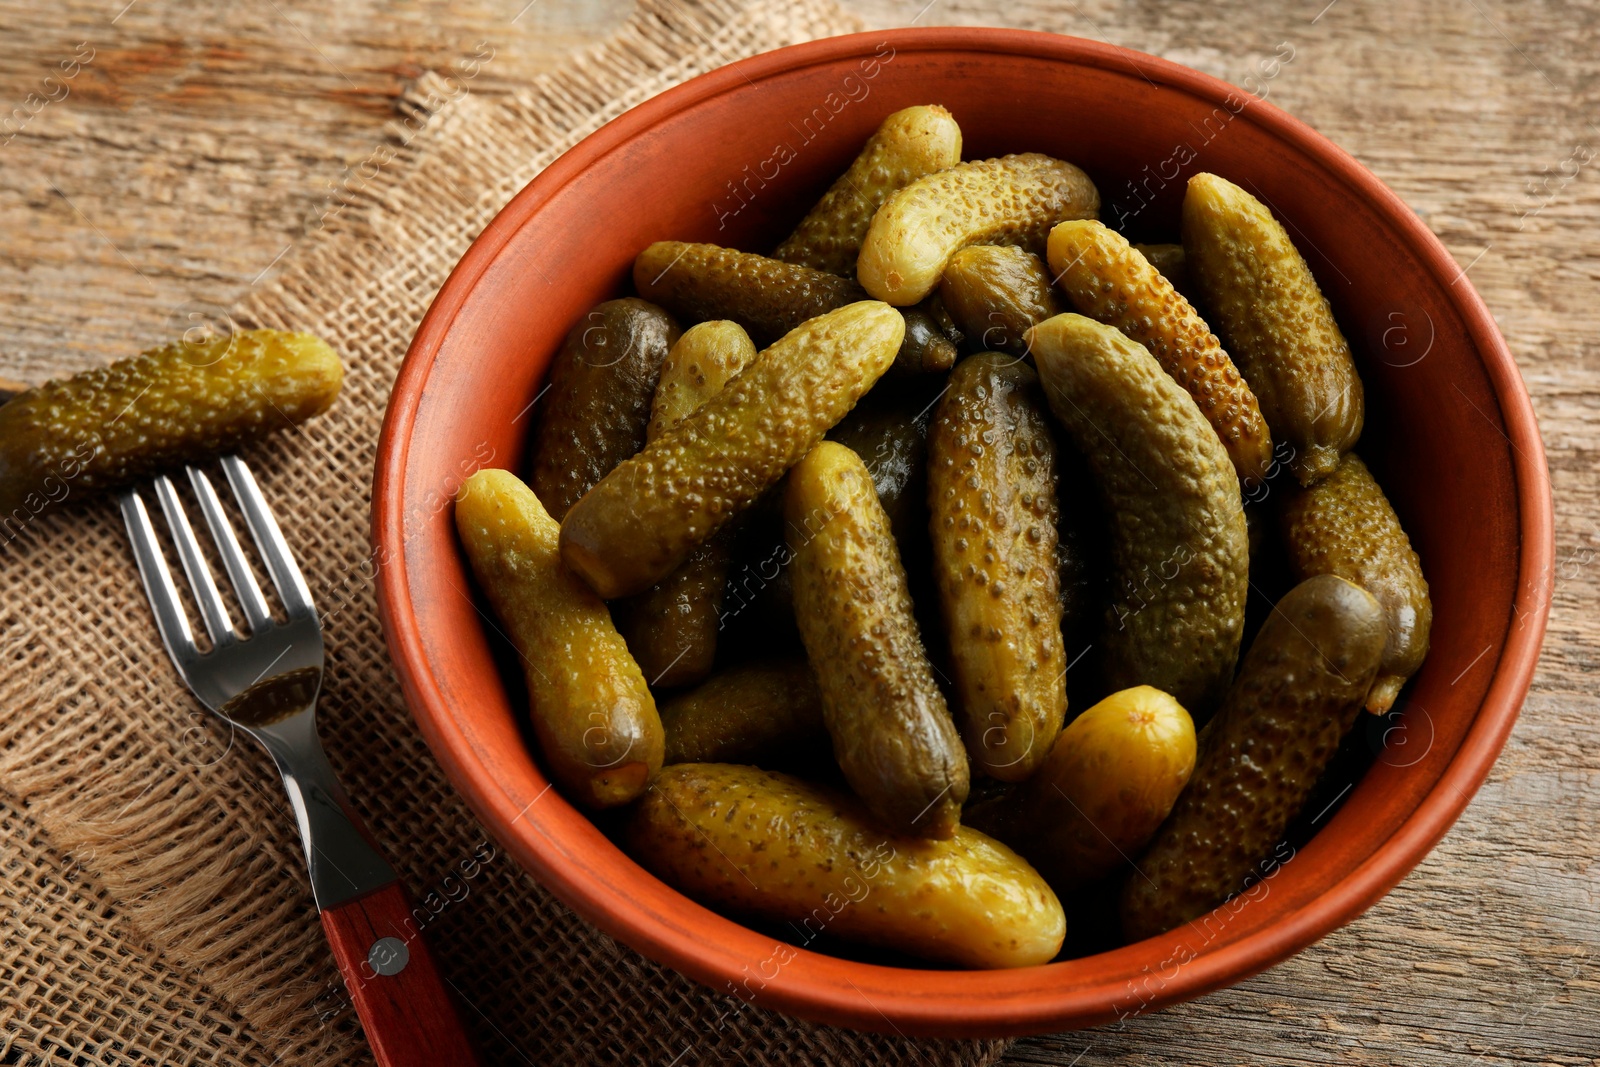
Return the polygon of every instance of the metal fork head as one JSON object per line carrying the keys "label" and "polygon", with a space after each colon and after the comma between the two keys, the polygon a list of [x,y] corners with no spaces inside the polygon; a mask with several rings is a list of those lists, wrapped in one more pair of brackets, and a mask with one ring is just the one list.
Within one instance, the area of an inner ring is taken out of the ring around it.
{"label": "metal fork head", "polygon": [[312,716],[320,685],[324,656],[320,625],[310,593],[292,553],[246,464],[230,455],[220,462],[256,548],[286,613],[286,622],[275,621],[213,484],[204,471],[192,466],[185,469],[216,550],[244,613],[245,629],[236,628],[170,477],[155,477],[152,486],[211,643],[208,651],[199,649],[144,499],[137,486],[121,492],[119,499],[141,578],[166,649],[185,683],[209,709],[236,725],[258,733],[299,715]]}

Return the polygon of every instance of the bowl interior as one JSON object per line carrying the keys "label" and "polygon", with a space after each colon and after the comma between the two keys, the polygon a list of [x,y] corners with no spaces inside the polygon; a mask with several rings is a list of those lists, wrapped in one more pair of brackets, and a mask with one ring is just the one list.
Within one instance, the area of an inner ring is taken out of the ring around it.
{"label": "bowl interior", "polygon": [[[1217,987],[1284,957],[1349,918],[1392,884],[1448,826],[1492,759],[1518,706],[1532,662],[1501,665],[1520,628],[1543,626],[1537,590],[1517,603],[1529,517],[1529,443],[1513,367],[1479,302],[1432,236],[1373,178],[1302,125],[1225,84],[1160,60],[1070,38],[1000,31],[943,30],[861,35],[785,50],[711,74],[648,103],[589,138],[528,187],[481,237],[430,311],[398,383],[380,454],[375,516],[384,621],[413,710],[441,762],[492,831],[574,909],[638,949],[724,991],[759,993],[759,1003],[844,1024],[935,1033],[1010,1033],[1085,1025]],[[1185,178],[1209,169],[1255,192],[1289,226],[1354,346],[1370,404],[1361,451],[1381,479],[1421,555],[1436,607],[1431,656],[1406,693],[1398,726],[1373,733],[1376,761],[1319,832],[1251,893],[1195,927],[1091,957],[1018,972],[969,973],[887,967],[792,949],[690,902],[637,867],[549,785],[527,750],[473,598],[447,502],[464,477],[479,466],[521,467],[532,399],[565,332],[588,307],[623,290],[634,255],[655,239],[703,240],[763,252],[781,238],[889,111],[931,101],[950,107],[964,130],[966,158],[1039,150],[1084,166],[1102,190],[1105,220],[1138,240],[1174,240]]]}

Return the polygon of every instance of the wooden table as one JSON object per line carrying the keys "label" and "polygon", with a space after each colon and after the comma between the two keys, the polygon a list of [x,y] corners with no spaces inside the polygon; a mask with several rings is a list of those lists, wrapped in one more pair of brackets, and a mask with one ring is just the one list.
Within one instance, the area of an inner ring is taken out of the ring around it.
{"label": "wooden table", "polygon": [[[1087,36],[1162,55],[1240,84],[1286,41],[1294,56],[1268,84],[1270,98],[1349,149],[1398,192],[1452,250],[1492,309],[1523,369],[1542,423],[1557,500],[1555,605],[1543,660],[1518,727],[1485,787],[1444,842],[1398,889],[1359,920],[1291,961],[1237,987],[1113,1030],[1030,1039],[1014,1047],[1009,1064],[1600,1064],[1600,721],[1595,698],[1600,489],[1593,429],[1600,413],[1600,181],[1596,181],[1600,104],[1600,7],[1490,0],[1298,0],[1293,5],[1031,0],[870,0],[855,6],[871,24],[1002,24]],[[0,323],[0,375],[31,380],[94,365],[170,338],[188,313],[228,304],[272,271],[323,197],[376,142],[405,80],[491,42],[496,51],[473,91],[501,94],[609,29],[632,8],[621,0],[346,0],[338,4],[269,0],[197,8],[169,0],[3,0],[0,105],[9,110],[33,94],[54,95],[10,140],[0,128]],[[47,86],[44,77],[71,69],[76,76]]]}

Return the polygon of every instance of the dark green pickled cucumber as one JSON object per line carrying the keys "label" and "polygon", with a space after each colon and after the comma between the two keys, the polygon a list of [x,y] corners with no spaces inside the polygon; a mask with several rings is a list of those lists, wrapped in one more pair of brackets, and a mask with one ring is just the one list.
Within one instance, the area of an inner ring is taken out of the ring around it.
{"label": "dark green pickled cucumber", "polygon": [[969,784],[967,758],[921,642],[903,570],[887,518],[861,459],[844,445],[824,441],[791,471],[785,505],[790,548],[794,551],[793,576],[795,616],[823,698],[824,715],[839,766],[854,791],[891,830],[933,838],[948,838],[955,833]]}
{"label": "dark green pickled cucumber", "polygon": [[830,741],[823,719],[821,696],[809,666],[803,659],[750,662],[719,672],[696,687],[659,706],[666,739],[665,763],[733,763],[760,766],[793,766],[830,753]]}
{"label": "dark green pickled cucumber", "polygon": [[561,526],[561,554],[567,565],[607,599],[639,593],[669,575],[689,554],[757,501],[834,426],[890,367],[903,335],[904,321],[896,310],[880,302],[862,301],[812,319],[760,353],[754,362],[691,414],[612,471],[574,506]]}
{"label": "dark green pickled cucumber", "polygon": [[1386,629],[1382,607],[1366,590],[1333,575],[1321,575],[1301,583],[1281,600],[1244,657],[1237,678],[1212,722],[1200,735],[1195,771],[1169,816],[1123,886],[1121,906],[1124,931],[1129,941],[1142,940],[1199,918],[1272,871],[1273,850],[1303,806],[1357,716],[1382,657]]}
{"label": "dark green pickled cucumber", "polygon": [[[758,346],[768,346],[809,319],[868,297],[853,279],[771,258],[710,244],[664,241],[651,244],[636,258],[633,274],[636,287],[642,296],[667,308],[687,323],[723,318],[741,324]],[[915,309],[906,309],[907,327],[894,365],[901,370],[927,374],[950,368],[957,353],[932,318]]]}
{"label": "dark green pickled cucumber", "polygon": [[1039,257],[1019,247],[1003,245],[977,245],[961,250],[951,257],[940,279],[939,296],[960,330],[981,350],[1008,352],[1019,357],[1028,354],[1023,334],[1031,327],[1063,311],[1045,267]]}
{"label": "dark green pickled cucumber", "polygon": [[1079,315],[1065,313],[1030,330],[1031,348],[1050,406],[1093,471],[1111,524],[1112,595],[1100,641],[1106,685],[1115,690],[1147,683],[1170,694],[1203,723],[1226,691],[1238,656],[1248,584],[1248,541],[1238,479],[1224,447],[1189,394],[1168,376],[1148,350],[1116,329]]}
{"label": "dark green pickled cucumber", "polygon": [[596,304],[569,332],[552,363],[546,391],[537,406],[529,484],[549,512],[559,520],[594,485],[621,462],[643,448],[662,362],[679,336],[678,324],[660,307],[636,298],[624,298]]}
{"label": "dark green pickled cucumber", "polygon": [[311,334],[257,329],[195,342],[179,342],[22,393],[0,407],[0,521],[18,522],[75,495],[113,489],[181,464],[199,462],[318,415],[333,402],[343,381],[343,367],[331,347]]}
{"label": "dark green pickled cucumber", "polygon": [[1392,706],[1406,680],[1419,669],[1428,652],[1432,615],[1431,599],[1419,559],[1386,496],[1360,457],[1349,452],[1331,474],[1310,488],[1291,490],[1283,503],[1282,525],[1289,563],[1297,580],[1320,574],[1334,574],[1360,585],[1379,600],[1386,614],[1388,629],[1382,666],[1365,703],[1368,710],[1380,714]]}
{"label": "dark green pickled cucumber", "polygon": [[901,309],[906,322],[906,335],[896,359],[896,369],[916,374],[936,374],[949,370],[955,363],[959,354],[957,349],[933,314],[922,305]]}
{"label": "dark green pickled cucumber", "polygon": [[1047,407],[1034,370],[1008,355],[986,352],[958,363],[939,404],[929,436],[928,499],[936,581],[951,653],[956,704],[969,757],[990,776],[1011,781],[1025,780],[1044,761],[1061,728],[1067,705],[1059,580],[1056,451]]}

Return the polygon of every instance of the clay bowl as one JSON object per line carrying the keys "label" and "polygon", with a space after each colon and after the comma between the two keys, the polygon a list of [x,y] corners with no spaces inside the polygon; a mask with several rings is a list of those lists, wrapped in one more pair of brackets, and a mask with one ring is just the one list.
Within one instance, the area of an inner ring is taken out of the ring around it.
{"label": "clay bowl", "polygon": [[[379,448],[373,509],[381,615],[396,668],[419,727],[446,772],[494,836],[563,901],[609,934],[721,992],[735,992],[762,1006],[845,1026],[947,1036],[1012,1035],[1094,1025],[1211,991],[1271,966],[1350,920],[1397,883],[1450,827],[1494,763],[1530,684],[1549,606],[1552,541],[1550,490],[1531,403],[1502,337],[1458,265],[1404,204],[1350,156],[1290,116],[1215,79],[1169,62],[1082,39],[1002,30],[926,29],[837,38],[776,51],[707,74],[636,107],[571,149],[512,200],[465,254],[421,325],[397,380]],[[933,101],[951,108],[965,132],[968,159],[1036,149],[1083,165],[1102,189],[1106,219],[1137,239],[1173,240],[1185,177],[1204,168],[1254,190],[1288,223],[1356,349],[1370,404],[1362,451],[1389,492],[1424,561],[1436,608],[1431,654],[1394,720],[1364,724],[1371,766],[1266,881],[1201,922],[1146,942],[1011,973],[935,970],[798,950],[688,900],[637,866],[550,785],[524,740],[519,680],[501,672],[453,531],[449,497],[478,466],[521,467],[531,401],[564,334],[590,305],[623,291],[634,254],[656,239],[703,240],[763,251],[780,239],[891,110]]]}

